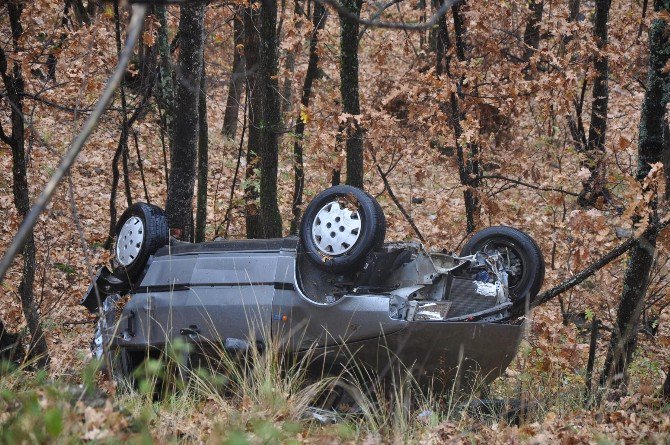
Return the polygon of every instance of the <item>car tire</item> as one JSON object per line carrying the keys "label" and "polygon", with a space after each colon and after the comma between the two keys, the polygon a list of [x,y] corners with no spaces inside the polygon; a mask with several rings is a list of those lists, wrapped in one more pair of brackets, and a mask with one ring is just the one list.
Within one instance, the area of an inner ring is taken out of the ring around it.
{"label": "car tire", "polygon": [[505,226],[493,226],[478,232],[466,243],[461,252],[461,256],[470,255],[490,247],[499,250],[506,247],[516,259],[521,270],[516,273],[509,273],[509,285],[510,297],[515,307],[525,306],[527,300],[529,305],[538,293],[543,283],[545,272],[545,262],[541,251],[538,245],[530,236],[519,230]]}
{"label": "car tire", "polygon": [[319,193],[306,208],[300,227],[300,237],[304,252],[317,267],[335,273],[345,273],[360,264],[372,250],[379,248],[383,245],[386,230],[383,210],[373,197],[358,188],[346,185],[338,185]]}
{"label": "car tire", "polygon": [[386,230],[386,222],[385,215],[381,206],[377,200],[373,196],[372,198],[373,202],[377,211],[378,229],[376,233],[377,237],[375,241],[374,250],[380,249],[383,245],[385,240]]}
{"label": "car tire", "polygon": [[116,241],[114,245],[115,257],[113,261],[113,272],[115,276],[129,284],[133,285],[142,272],[150,256],[169,242],[169,231],[167,217],[162,209],[154,205],[143,203],[135,203],[123,213],[116,226]]}

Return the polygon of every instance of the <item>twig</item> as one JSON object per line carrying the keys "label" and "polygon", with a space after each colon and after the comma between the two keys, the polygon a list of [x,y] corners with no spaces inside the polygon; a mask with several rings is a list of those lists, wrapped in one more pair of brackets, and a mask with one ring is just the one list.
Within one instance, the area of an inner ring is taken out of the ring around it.
{"label": "twig", "polygon": [[89,324],[94,324],[96,321],[96,319],[90,319],[88,320],[81,320],[69,321],[65,321],[61,324],[64,326],[80,325]]}
{"label": "twig", "polygon": [[386,175],[381,168],[375,161],[376,166],[377,170],[381,177],[384,183],[385,189],[388,193],[392,200],[410,225],[421,242],[425,243],[426,241],[411,217],[406,211],[398,199],[393,192],[390,185]]}

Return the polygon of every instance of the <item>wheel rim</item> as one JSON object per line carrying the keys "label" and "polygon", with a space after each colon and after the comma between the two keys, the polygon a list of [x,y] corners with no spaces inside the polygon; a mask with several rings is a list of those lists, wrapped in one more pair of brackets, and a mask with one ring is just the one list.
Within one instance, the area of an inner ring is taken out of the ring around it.
{"label": "wheel rim", "polygon": [[117,239],[116,250],[116,258],[119,263],[124,266],[130,265],[138,256],[143,244],[144,236],[144,225],[141,219],[136,216],[133,216],[125,222],[120,231]]}
{"label": "wheel rim", "polygon": [[488,253],[498,252],[502,258],[503,267],[508,276],[508,285],[511,290],[515,289],[523,279],[525,271],[523,265],[522,257],[514,246],[515,244],[502,241],[492,241],[487,243],[482,247],[481,251]]}
{"label": "wheel rim", "polygon": [[361,220],[358,210],[352,210],[348,208],[339,201],[333,201],[323,206],[318,212],[312,225],[312,239],[318,250],[322,253],[329,256],[340,256],[350,251],[359,239],[361,234]]}

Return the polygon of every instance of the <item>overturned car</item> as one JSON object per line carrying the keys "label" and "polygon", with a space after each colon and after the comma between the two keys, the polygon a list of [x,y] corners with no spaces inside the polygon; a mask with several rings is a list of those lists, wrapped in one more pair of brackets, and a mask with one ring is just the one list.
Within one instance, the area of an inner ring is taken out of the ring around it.
{"label": "overturned car", "polygon": [[277,340],[291,353],[299,355],[309,351],[318,359],[318,369],[337,373],[354,358],[383,378],[408,369],[420,382],[447,383],[456,375],[473,374],[488,382],[501,374],[515,355],[525,324],[519,319],[542,285],[545,264],[539,247],[528,235],[509,227],[490,227],[475,234],[465,245],[459,255],[445,252],[429,252],[419,243],[385,243],[385,216],[375,199],[358,188],[337,185],[315,196],[303,215],[299,236],[264,240],[221,240],[192,244],[170,239],[166,215],[158,207],[141,203],[133,205],[122,216],[117,227],[116,254],[112,268],[102,267],[81,303],[100,316],[92,348],[99,357],[105,349],[118,358],[119,373],[129,376],[147,356],[160,350],[177,337],[195,346],[191,350],[212,350],[208,345],[219,344],[219,351],[238,351],[253,347],[262,349],[267,342]]}

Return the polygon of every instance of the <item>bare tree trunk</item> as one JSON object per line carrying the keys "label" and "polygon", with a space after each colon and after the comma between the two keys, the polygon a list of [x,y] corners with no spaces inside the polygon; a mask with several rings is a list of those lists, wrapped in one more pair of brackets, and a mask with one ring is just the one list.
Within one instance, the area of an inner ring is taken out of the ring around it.
{"label": "bare tree trunk", "polygon": [[[464,196],[466,215],[466,230],[468,234],[475,231],[479,219],[480,205],[476,190],[479,184],[479,146],[475,143],[468,144],[469,154],[465,152],[459,140],[462,134],[461,119],[463,119],[462,112],[459,102],[463,101],[464,96],[461,92],[463,80],[461,77],[458,87],[459,94],[451,92],[452,124],[455,136],[457,152],[457,160],[459,168],[459,177],[461,184],[465,187]],[[455,52],[459,61],[466,61],[466,45],[465,41],[466,27],[461,9],[464,4],[460,3],[452,7],[455,41]]]}
{"label": "bare tree trunk", "polygon": [[[451,47],[451,41],[450,41],[447,23],[447,14],[443,14],[439,19],[435,45],[436,53],[436,63],[435,67],[437,76],[441,76],[445,70],[445,66],[448,62],[448,52]],[[443,4],[444,0],[440,0],[434,7],[437,11]]]}
{"label": "bare tree trunk", "polygon": [[669,367],[666,372],[666,376],[662,389],[662,395],[666,400],[670,400],[670,367]]}
{"label": "bare tree trunk", "polygon": [[[359,24],[357,20],[350,18],[344,14],[340,14],[340,28],[341,32],[340,45],[340,87],[343,109],[343,113],[355,116],[360,116],[358,44]],[[346,143],[346,167],[347,171],[346,184],[354,186],[362,189],[364,176],[363,137],[363,130],[356,117],[345,123]],[[362,0],[343,0],[342,5],[349,11],[357,16],[361,14]]]}
{"label": "bare tree trunk", "polygon": [[524,60],[528,61],[534,53],[538,49],[541,36],[540,26],[542,19],[544,4],[544,0],[530,0],[528,7],[530,12],[527,21],[523,39],[525,47],[524,50]]}
{"label": "bare tree trunk", "polygon": [[[281,112],[283,116],[284,114],[292,112],[293,79],[295,72],[296,52],[296,48],[292,48],[286,52],[285,66],[287,73],[282,87],[281,100]],[[294,0],[294,6],[293,15],[294,19],[302,14],[303,9],[300,4],[300,0]],[[282,3],[282,16],[283,14],[283,1]],[[281,35],[278,36],[281,40]]]}
{"label": "bare tree trunk", "polygon": [[[149,84],[153,86],[158,76],[157,70],[159,63],[159,55],[158,46],[154,44],[148,45],[142,39],[138,44],[138,67],[139,73],[133,77],[133,81],[129,83],[135,91],[144,91],[149,88]],[[150,10],[152,14],[155,14],[156,6],[152,6]],[[153,20],[154,19],[147,18],[145,22],[145,27],[149,20]]]}
{"label": "bare tree trunk", "polygon": [[[168,26],[166,10],[166,6],[162,5],[156,5],[156,13],[160,26],[158,29],[157,41],[160,61],[159,66],[159,77],[160,87],[157,94],[159,106],[163,109],[161,126],[163,126],[163,130],[168,136],[168,144],[170,153],[172,152],[173,142],[174,99],[174,88],[173,79],[172,58],[170,50],[170,43],[168,37]],[[166,175],[167,182],[169,175]]]}
{"label": "bare tree trunk", "polygon": [[244,77],[245,63],[243,53],[240,47],[244,45],[244,6],[238,5],[235,10],[234,19],[233,44],[234,48],[232,70],[230,77],[222,133],[230,139],[234,139],[236,134],[239,112],[241,96],[244,86]]}
{"label": "bare tree trunk", "polygon": [[570,22],[574,22],[578,20],[579,20],[580,10],[580,6],[581,0],[569,0],[569,12],[568,21]]}
{"label": "bare tree trunk", "polygon": [[[628,365],[635,351],[639,320],[644,304],[644,299],[654,258],[656,239],[659,229],[649,231],[648,236],[637,241],[632,249],[624,278],[623,289],[618,308],[616,325],[612,335],[600,381],[601,385],[608,385],[614,381],[620,384],[626,384]],[[668,36],[667,23],[659,17],[653,21],[649,34],[650,55],[647,87],[642,108],[639,131],[637,180],[642,182],[649,172],[652,164],[659,162],[663,156],[664,142],[664,126],[670,90],[670,77],[664,68],[670,60],[670,40]],[[658,227],[658,216],[655,209],[656,196],[651,204],[653,213],[650,219],[650,228]],[[657,0],[654,5],[657,12],[667,12],[670,8],[667,2]]]}
{"label": "bare tree trunk", "polygon": [[[12,64],[12,70],[10,74],[8,63],[4,50],[0,46],[0,71],[9,101],[13,104],[10,114],[12,133],[7,136],[0,125],[0,139],[11,147],[13,160],[12,167],[14,203],[21,218],[25,218],[30,208],[30,203],[27,173],[27,163],[25,149],[25,130],[23,118],[23,95],[25,91],[25,85],[20,63],[16,61]],[[23,248],[23,262],[22,277],[19,287],[19,293],[23,311],[27,324],[32,336],[29,353],[39,367],[48,367],[49,360],[48,349],[44,333],[40,321],[39,313],[34,294],[34,284],[36,264],[36,249],[32,230]],[[19,40],[23,32],[21,21],[22,4],[18,2],[6,2],[12,37],[13,49],[18,55],[19,47]]]}
{"label": "bare tree trunk", "polygon": [[293,152],[294,158],[294,185],[292,209],[292,218],[290,228],[290,234],[297,234],[300,219],[304,184],[303,142],[306,120],[303,116],[303,112],[308,110],[313,83],[317,76],[318,72],[318,64],[319,58],[317,50],[319,37],[319,31],[324,28],[326,18],[324,6],[320,2],[315,2],[312,20],[313,26],[313,31],[310,38],[309,57],[308,65],[302,89],[301,104],[301,108],[298,113],[295,135],[295,139]]}
{"label": "bare tree trunk", "polygon": [[589,178],[583,182],[583,189],[578,198],[578,202],[582,207],[593,206],[600,197],[607,198],[606,181],[605,145],[607,125],[608,99],[609,94],[608,87],[608,58],[605,52],[608,38],[608,20],[610,5],[610,0],[595,0],[594,34],[598,50],[594,58],[593,68],[596,73],[592,93],[592,110],[586,150],[587,158],[583,164],[590,172]]}
{"label": "bare tree trunk", "polygon": [[259,33],[260,25],[258,6],[259,0],[251,0],[251,5],[244,10],[244,34],[245,38],[244,51],[246,70],[247,90],[249,122],[249,132],[246,158],[245,181],[245,213],[247,238],[263,238],[258,199],[259,178],[258,173],[259,154],[262,147],[262,136],[261,132],[262,118],[262,100],[263,88],[259,81],[259,55],[260,37]]}
{"label": "bare tree trunk", "polygon": [[199,135],[198,103],[202,69],[204,38],[204,18],[205,4],[200,2],[182,4],[179,27],[180,43],[175,100],[175,115],[180,117],[173,122],[174,145],[172,152],[170,173],[166,206],[166,211],[172,236],[189,241],[193,239],[193,200],[196,170],[196,160]]}
{"label": "bare tree trunk", "polygon": [[197,178],[198,176],[196,223],[195,238],[196,243],[205,241],[205,237],[207,218],[207,195],[208,173],[208,133],[206,87],[206,74],[205,69],[206,65],[203,59],[198,107],[199,130],[198,147],[198,157]]}
{"label": "bare tree trunk", "polygon": [[274,238],[282,236],[282,225],[281,216],[278,205],[277,184],[279,144],[279,134],[281,130],[281,111],[277,76],[278,72],[278,51],[276,30],[277,26],[277,0],[261,0],[261,10],[260,14],[261,24],[260,71],[259,82],[262,87],[262,116],[263,114],[261,162],[260,201],[262,232],[264,238]]}

